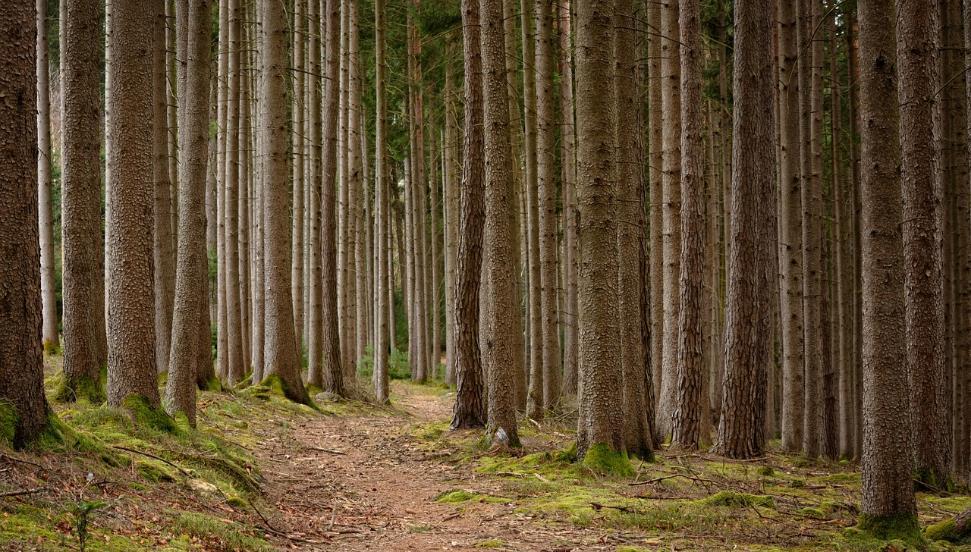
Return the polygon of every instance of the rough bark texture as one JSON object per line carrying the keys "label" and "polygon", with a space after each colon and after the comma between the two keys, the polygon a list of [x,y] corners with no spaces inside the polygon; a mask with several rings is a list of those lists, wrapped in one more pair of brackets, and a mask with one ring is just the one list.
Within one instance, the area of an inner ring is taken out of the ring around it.
{"label": "rough bark texture", "polygon": [[511,154],[509,146],[509,123],[502,4],[493,0],[481,0],[480,7],[483,102],[485,209],[484,240],[486,267],[490,284],[486,325],[487,342],[482,347],[483,362],[488,379],[488,428],[494,442],[519,447],[516,412],[514,371],[523,369],[516,364],[517,354],[514,341],[506,318],[518,308],[515,299],[516,273],[511,261],[515,230],[512,224],[515,206],[511,174]]}
{"label": "rough bark texture", "polygon": [[239,266],[238,195],[242,176],[240,168],[239,127],[240,63],[240,0],[229,0],[228,61],[227,131],[225,181],[225,201],[224,206],[225,228],[224,255],[226,286],[226,333],[227,343],[226,356],[227,364],[225,377],[230,385],[234,385],[243,378],[245,371],[243,360],[242,326],[240,292],[241,284]]}
{"label": "rough bark texture", "polygon": [[646,404],[649,397],[653,397],[651,382],[645,369],[645,344],[642,338],[641,296],[642,280],[640,261],[641,237],[643,229],[641,225],[641,172],[638,168],[638,149],[640,145],[637,127],[637,118],[630,115],[637,112],[637,74],[635,36],[636,19],[633,0],[616,0],[614,13],[615,31],[613,48],[616,61],[616,71],[613,77],[615,92],[614,137],[617,154],[616,169],[616,249],[618,261],[617,300],[619,335],[618,343],[623,385],[624,447],[628,453],[646,459],[653,458],[653,404]]}
{"label": "rough bark texture", "polygon": [[661,7],[661,50],[662,62],[660,83],[662,99],[662,229],[662,283],[663,311],[661,381],[658,400],[658,432],[665,436],[671,434],[672,418],[676,405],[678,335],[678,324],[680,295],[681,213],[681,129],[680,68],[678,6],[673,0]]}
{"label": "rough bark texture", "polygon": [[172,188],[168,171],[169,141],[168,112],[169,90],[167,85],[166,26],[165,4],[159,1],[156,5],[153,32],[154,47],[152,52],[153,134],[154,228],[153,233],[154,244],[153,251],[155,307],[154,317],[156,340],[155,351],[157,368],[161,371],[168,370],[172,323],[175,276],[175,254],[171,222],[172,212]]}
{"label": "rough bark texture", "polygon": [[291,252],[290,259],[291,265],[292,299],[298,354],[302,355],[303,340],[302,333],[304,322],[304,304],[305,234],[305,188],[308,184],[305,175],[306,154],[308,149],[305,120],[308,114],[308,88],[305,82],[312,73],[306,73],[309,67],[307,7],[307,0],[298,0],[293,3],[293,14],[295,31],[292,37],[292,56],[295,69],[293,73],[291,145],[293,158],[292,167],[292,206],[290,241]]}
{"label": "rough bark texture", "polygon": [[216,191],[217,201],[217,338],[217,375],[225,379],[227,368],[227,310],[226,306],[225,219],[226,148],[227,140],[226,124],[228,97],[228,29],[229,25],[228,8],[228,0],[220,0],[218,12],[219,18],[218,66],[219,86],[217,104],[217,130],[218,134],[217,163],[218,167]]}
{"label": "rough bark texture", "polygon": [[104,286],[102,269],[101,184],[100,154],[101,144],[101,111],[100,86],[104,3],[97,0],[73,1],[63,0],[60,12],[62,125],[61,138],[61,155],[62,159],[61,194],[62,248],[63,252],[62,281],[64,355],[63,362],[64,388],[59,398],[73,400],[77,395],[99,390],[102,364],[101,342],[104,338]]}
{"label": "rough bark texture", "polygon": [[153,277],[153,246],[152,119],[144,115],[152,110],[152,41],[144,39],[152,34],[155,15],[150,2],[111,0],[108,37],[109,61],[107,102],[110,107],[107,125],[112,147],[108,148],[108,162],[111,178],[107,196],[106,272],[108,276],[108,400],[111,405],[120,406],[131,396],[141,397],[154,407],[160,406],[156,376]]}
{"label": "rough bark texture", "polygon": [[[654,84],[648,88],[648,122],[649,192],[648,203],[649,233],[648,243],[650,286],[649,300],[651,325],[650,340],[651,375],[656,397],[660,397],[663,364],[662,359],[664,320],[663,297],[663,210],[662,179],[663,151],[662,92],[659,83],[662,72],[661,35],[652,33],[648,38],[648,67],[649,77]],[[648,25],[655,29],[659,29],[661,24],[661,2],[652,2],[647,5]],[[664,437],[656,430],[655,438],[660,441]]]}
{"label": "rough bark texture", "polygon": [[590,450],[605,449],[617,453],[624,453],[624,419],[616,401],[621,392],[623,374],[620,367],[618,318],[615,283],[618,277],[618,263],[615,251],[617,240],[617,222],[615,214],[615,169],[612,157],[614,148],[613,129],[615,103],[602,100],[613,95],[613,62],[614,2],[577,2],[576,69],[576,109],[578,133],[578,160],[579,259],[578,291],[579,311],[579,413],[577,439],[577,451],[581,458]]}
{"label": "rough bark texture", "polygon": [[385,15],[384,0],[376,0],[374,10],[375,44],[375,83],[376,105],[375,132],[375,172],[376,176],[374,195],[375,212],[374,223],[376,228],[375,255],[376,283],[374,294],[376,326],[373,357],[374,361],[373,381],[377,402],[387,402],[389,398],[388,377],[388,364],[389,342],[387,332],[387,319],[384,314],[388,307],[388,296],[385,288],[387,284],[389,248],[386,247],[388,226],[386,214],[387,208],[386,203],[388,198],[385,160],[386,140],[386,126],[385,119],[387,110],[385,87]]}
{"label": "rough bark texture", "polygon": [[871,522],[916,523],[913,486],[908,383],[905,342],[904,271],[901,225],[902,220],[899,166],[898,108],[897,83],[895,75],[894,4],[891,0],[861,0],[859,4],[860,40],[860,65],[861,149],[863,353],[863,453],[861,465],[863,487],[862,512]]}
{"label": "rough bark texture", "polygon": [[35,6],[33,0],[18,0],[4,5],[0,19],[0,92],[7,101],[0,102],[0,176],[5,184],[0,189],[0,248],[5,260],[0,266],[0,368],[0,411],[5,419],[13,422],[13,428],[5,427],[0,443],[11,437],[13,447],[20,448],[39,435],[47,425],[48,408],[43,389],[43,356],[40,339],[42,323],[38,229],[37,132],[36,107],[36,35]]}
{"label": "rough bark texture", "polygon": [[565,295],[563,318],[563,393],[573,395],[577,393],[577,267],[576,263],[577,243],[576,190],[576,132],[574,112],[573,58],[570,4],[570,0],[564,0],[559,3],[560,47],[560,90],[561,114],[561,161],[563,173],[563,264]]}
{"label": "rough bark texture", "polygon": [[260,99],[263,111],[261,122],[263,132],[262,149],[264,168],[264,214],[266,265],[266,298],[264,378],[275,376],[279,378],[286,396],[292,400],[307,403],[309,399],[300,377],[300,364],[292,308],[288,258],[286,247],[288,237],[287,202],[287,142],[286,105],[278,99],[285,97],[286,59],[286,19],[282,4],[275,2],[263,2],[262,7],[262,26],[261,45],[263,73]]}
{"label": "rough bark texture", "polygon": [[781,148],[779,209],[780,245],[780,284],[782,329],[781,334],[783,355],[782,394],[782,448],[788,452],[796,452],[802,447],[804,395],[802,272],[802,214],[800,184],[799,102],[796,29],[797,21],[795,6],[790,0],[779,0],[779,90],[780,98],[779,119]]}
{"label": "rough bark texture", "polygon": [[40,257],[40,279],[43,315],[42,340],[45,350],[56,351],[59,347],[57,306],[56,302],[54,236],[51,190],[51,129],[48,45],[47,0],[36,0],[36,48],[37,148],[38,210]]}
{"label": "rough bark texture", "polygon": [[325,14],[326,28],[325,36],[327,43],[326,48],[324,114],[322,166],[323,170],[321,228],[322,271],[323,378],[323,387],[326,391],[342,396],[345,391],[343,377],[337,294],[337,260],[336,241],[337,235],[336,202],[337,150],[338,140],[339,68],[339,12],[340,0],[326,0]]}
{"label": "rough bark texture", "polygon": [[[322,150],[322,103],[320,79],[313,76],[307,84],[308,140],[308,156],[304,174],[306,178],[304,185],[307,189],[305,209],[308,213],[309,221],[306,238],[307,246],[306,261],[309,275],[307,289],[309,307],[306,312],[307,328],[308,383],[320,387],[322,380],[323,339],[322,308],[323,293],[322,284],[321,214],[322,174],[321,154]],[[321,47],[318,23],[320,4],[319,0],[310,1],[307,17],[310,22],[307,37],[309,43],[308,52],[308,70],[310,75],[321,75]]]}
{"label": "rough bark texture", "polygon": [[774,13],[768,0],[739,0],[735,5],[735,26],[732,190],[731,194],[730,249],[727,286],[724,393],[715,452],[733,458],[749,458],[762,455],[765,444],[764,422],[767,380],[766,363],[770,356],[772,342],[766,338],[770,330],[773,288],[775,284],[775,203],[775,139],[773,46],[769,39],[774,23]]}
{"label": "rough bark texture", "polygon": [[[179,42],[186,41],[184,56],[179,58],[184,66],[180,80],[184,80],[184,105],[180,108],[179,135],[179,148],[182,154],[179,201],[178,262],[176,268],[175,297],[172,331],[172,346],[166,390],[166,408],[170,414],[183,413],[194,424],[197,374],[206,368],[203,359],[209,356],[209,339],[201,340],[196,337],[200,327],[208,317],[208,289],[199,283],[207,281],[208,267],[205,240],[206,225],[204,207],[206,177],[210,80],[208,76],[210,68],[210,0],[179,0],[177,10],[181,16],[178,28]],[[206,352],[200,356],[200,349]]]}
{"label": "rough bark texture", "polygon": [[940,21],[936,2],[903,0],[898,3],[897,49],[899,82],[901,157],[903,201],[903,228],[907,346],[907,362],[911,387],[910,402],[912,412],[922,413],[913,417],[913,453],[917,478],[937,488],[948,479],[949,459],[945,448],[949,441],[946,418],[945,385],[942,223],[942,181],[935,176],[934,107],[937,82],[937,55],[934,30]]}
{"label": "rough bark texture", "polygon": [[690,449],[697,448],[702,440],[707,440],[709,436],[701,434],[704,423],[708,416],[708,402],[704,392],[705,372],[703,352],[703,298],[706,237],[704,164],[705,152],[703,140],[702,63],[700,7],[698,0],[681,0],[679,10],[681,78],[681,192],[680,311],[678,321],[678,341],[676,367],[675,408],[673,412],[672,445]]}
{"label": "rough bark texture", "polygon": [[538,218],[541,308],[542,360],[543,406],[551,411],[558,407],[561,382],[560,370],[559,315],[557,296],[559,285],[557,266],[557,186],[555,154],[556,136],[556,116],[553,87],[552,0],[536,0],[534,17],[536,24],[535,47],[537,154]]}

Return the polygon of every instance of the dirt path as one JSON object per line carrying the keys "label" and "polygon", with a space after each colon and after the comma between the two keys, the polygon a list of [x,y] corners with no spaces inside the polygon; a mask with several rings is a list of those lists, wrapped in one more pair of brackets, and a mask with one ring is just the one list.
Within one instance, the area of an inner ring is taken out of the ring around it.
{"label": "dirt path", "polygon": [[275,540],[279,546],[299,550],[384,551],[476,550],[487,548],[530,551],[615,550],[617,545],[610,535],[595,529],[583,530],[531,518],[515,511],[514,505],[481,503],[443,504],[435,501],[444,492],[460,489],[486,493],[498,487],[495,480],[474,473],[468,466],[456,466],[442,462],[440,457],[421,449],[420,442],[408,433],[415,424],[449,419],[450,399],[401,386],[395,398],[398,412],[385,415],[373,412],[339,416],[316,416],[297,421],[286,434],[268,435],[265,446],[257,452],[267,483],[267,498],[282,514],[269,520],[272,527],[289,536]]}

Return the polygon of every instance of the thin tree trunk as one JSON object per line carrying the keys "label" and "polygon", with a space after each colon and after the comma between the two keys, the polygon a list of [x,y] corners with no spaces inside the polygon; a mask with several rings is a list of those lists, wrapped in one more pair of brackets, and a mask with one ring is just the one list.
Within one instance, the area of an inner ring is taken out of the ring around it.
{"label": "thin tree trunk", "polygon": [[304,317],[304,254],[305,238],[304,233],[305,189],[305,166],[308,146],[305,133],[305,119],[308,113],[307,100],[308,89],[306,82],[310,65],[308,61],[311,55],[307,52],[308,28],[308,0],[295,0],[293,4],[294,32],[292,38],[292,48],[293,64],[296,69],[293,73],[293,82],[291,147],[293,156],[292,169],[292,212],[290,237],[291,253],[290,257],[291,265],[292,299],[295,329],[297,330],[297,353],[302,356]]}
{"label": "thin tree trunk", "polygon": [[310,215],[309,231],[307,236],[309,271],[309,308],[306,313],[308,320],[308,384],[321,388],[323,381],[323,327],[322,308],[323,298],[321,224],[323,183],[322,176],[322,90],[319,76],[322,72],[321,59],[320,6],[320,0],[313,0],[309,3],[307,36],[309,45],[308,52],[308,74],[312,77],[307,80],[308,103],[307,108],[310,118],[308,122],[309,162],[304,174],[310,175],[304,185],[309,188],[308,202],[305,206]]}
{"label": "thin tree trunk", "polygon": [[154,48],[152,54],[153,124],[153,154],[154,212],[153,249],[155,306],[154,319],[156,339],[155,346],[156,366],[161,373],[168,369],[174,299],[175,259],[171,222],[172,200],[170,194],[172,190],[168,169],[169,143],[168,112],[169,90],[167,85],[166,46],[166,21],[165,4],[159,2],[156,7],[153,31]]}
{"label": "thin tree trunk", "polygon": [[60,347],[58,332],[58,316],[55,292],[55,256],[54,249],[51,165],[51,130],[48,46],[47,0],[36,0],[36,58],[37,138],[38,154],[37,158],[38,208],[40,255],[40,279],[43,316],[42,335],[42,343],[45,351],[57,351]]}
{"label": "thin tree trunk", "polygon": [[385,74],[387,69],[385,61],[385,9],[384,0],[376,0],[374,11],[375,45],[375,89],[376,103],[375,126],[375,172],[376,176],[374,193],[375,211],[374,219],[376,240],[375,245],[375,267],[377,271],[374,294],[376,326],[373,356],[374,360],[373,382],[376,398],[379,403],[389,402],[388,365],[389,343],[387,333],[387,319],[384,314],[388,307],[388,297],[386,289],[388,282],[388,260],[390,252],[388,246],[386,204],[388,200],[385,157],[386,151],[386,130],[385,119],[387,111],[385,85]]}
{"label": "thin tree trunk", "polygon": [[564,247],[563,264],[565,292],[566,296],[563,317],[563,382],[562,393],[575,396],[577,389],[577,277],[576,254],[577,250],[576,185],[576,131],[574,113],[573,59],[570,0],[565,0],[559,3],[560,45],[560,92],[561,114],[561,162],[563,174],[562,186],[563,190],[563,236]]}
{"label": "thin tree trunk", "polygon": [[[651,340],[650,344],[651,376],[656,399],[660,398],[662,384],[663,358],[662,354],[664,329],[663,286],[663,190],[662,177],[663,155],[662,88],[660,84],[662,77],[662,34],[657,32],[649,35],[648,58],[648,68],[649,78],[654,85],[648,88],[648,134],[649,196],[648,200],[649,218],[649,230],[650,296]],[[662,13],[661,2],[650,2],[647,7],[648,27],[660,30]],[[664,436],[660,434],[660,422],[655,427],[655,439],[662,440]]]}

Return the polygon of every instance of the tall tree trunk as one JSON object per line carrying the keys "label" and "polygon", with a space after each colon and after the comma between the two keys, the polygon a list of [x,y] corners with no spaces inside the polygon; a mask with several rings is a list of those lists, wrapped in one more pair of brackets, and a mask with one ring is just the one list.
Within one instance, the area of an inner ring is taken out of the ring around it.
{"label": "tall tree trunk", "polygon": [[360,50],[359,14],[357,0],[351,0],[349,52],[351,61],[349,117],[350,130],[347,147],[351,150],[351,187],[348,192],[353,194],[350,211],[354,228],[352,233],[354,290],[354,338],[351,342],[355,368],[364,356],[367,342],[367,280],[365,238],[367,230],[364,215],[368,197],[361,143],[363,132],[361,115],[363,70],[361,65]]}
{"label": "tall tree trunk", "polygon": [[[664,271],[663,254],[663,190],[662,177],[663,153],[662,88],[659,84],[662,74],[662,33],[651,33],[648,38],[648,68],[649,78],[655,85],[648,88],[648,157],[649,173],[648,216],[649,220],[648,241],[650,284],[650,295],[649,299],[651,324],[650,341],[651,375],[656,398],[659,399],[662,385],[664,319],[663,296],[663,275]],[[660,30],[662,13],[661,2],[652,2],[647,5],[647,18],[649,27]],[[655,439],[662,440],[660,418],[655,426]]]}
{"label": "tall tree trunk", "polygon": [[0,18],[0,69],[4,75],[0,92],[7,100],[0,105],[0,117],[7,122],[0,133],[0,174],[5,184],[0,189],[0,248],[13,253],[0,267],[4,308],[0,321],[0,410],[5,421],[10,420],[14,427],[6,426],[0,440],[19,448],[40,435],[47,425],[48,408],[43,389],[43,353],[38,339],[42,324],[42,306],[40,284],[40,266],[38,200],[36,93],[36,46],[37,34],[36,7],[32,0],[19,0],[6,4]]}
{"label": "tall tree trunk", "polygon": [[903,202],[903,243],[905,280],[907,364],[909,372],[911,413],[921,412],[912,418],[913,448],[916,478],[934,488],[947,488],[949,465],[946,449],[950,437],[946,418],[945,385],[942,224],[943,220],[943,183],[935,174],[935,97],[937,85],[937,47],[935,36],[940,19],[936,2],[904,1],[898,2],[897,48],[899,84],[901,159]]}
{"label": "tall tree trunk", "polygon": [[769,0],[739,0],[735,5],[735,38],[733,96],[733,149],[730,234],[726,316],[724,395],[715,449],[716,453],[733,458],[749,458],[762,455],[765,445],[764,421],[767,380],[766,363],[771,357],[770,323],[774,285],[776,234],[774,215],[776,196],[775,154],[774,71],[772,42],[766,39],[773,31],[774,14]]}
{"label": "tall tree trunk", "polygon": [[782,447],[786,452],[797,452],[802,446],[804,399],[804,384],[802,270],[803,263],[800,152],[800,128],[798,56],[797,41],[797,16],[794,3],[788,0],[779,0],[779,80],[780,108],[779,116],[781,151],[780,174],[780,264],[782,335],[783,356]]}
{"label": "tall tree trunk", "polygon": [[229,29],[228,0],[220,0],[218,14],[219,18],[218,67],[219,80],[217,125],[218,139],[217,163],[218,167],[217,184],[217,241],[218,245],[217,258],[217,373],[220,378],[226,378],[228,363],[227,314],[226,245],[226,214],[227,145],[228,141],[227,122],[229,87],[228,67]]}
{"label": "tall tree trunk", "polygon": [[104,3],[97,0],[78,2],[62,0],[60,15],[62,127],[61,144],[62,172],[61,176],[62,276],[64,352],[63,364],[64,386],[58,392],[58,399],[73,400],[83,395],[95,402],[103,399],[100,383],[103,358],[101,347],[105,334],[104,313],[104,285],[102,269],[101,182],[100,155],[101,110],[100,83],[103,41]]}
{"label": "tall tree trunk", "polygon": [[292,124],[291,145],[293,158],[292,167],[292,210],[290,240],[291,252],[290,259],[291,265],[292,299],[298,354],[302,356],[304,317],[304,264],[305,238],[304,233],[306,172],[305,168],[308,146],[305,131],[305,119],[309,113],[307,96],[309,92],[306,82],[308,75],[314,74],[308,72],[310,55],[308,51],[308,0],[295,0],[293,4],[294,32],[292,38],[292,50],[293,64],[296,69],[293,73]]}
{"label": "tall tree trunk", "polygon": [[339,34],[340,0],[325,0],[325,28],[323,34],[326,40],[326,54],[324,86],[324,104],[322,168],[323,172],[321,225],[322,309],[323,342],[322,347],[323,387],[326,391],[342,396],[345,391],[343,376],[341,346],[339,327],[337,274],[338,270],[336,246],[337,231],[336,208],[336,190],[338,130],[339,84]]}
{"label": "tall tree trunk", "polygon": [[111,146],[108,150],[108,166],[112,176],[107,195],[107,221],[106,260],[108,309],[108,402],[114,406],[131,406],[130,400],[134,397],[155,408],[160,404],[156,376],[154,316],[152,218],[145,215],[152,212],[152,119],[144,116],[152,109],[152,69],[151,42],[144,37],[151,36],[156,14],[144,3],[119,0],[110,0],[108,34],[109,61],[107,102],[110,107],[107,131],[111,138]]}
{"label": "tall tree trunk", "polygon": [[387,111],[385,85],[385,74],[387,69],[385,61],[385,9],[384,0],[376,0],[374,10],[375,46],[375,95],[376,99],[375,130],[375,173],[376,177],[374,190],[375,214],[374,218],[375,230],[375,267],[376,271],[374,299],[376,328],[373,355],[374,361],[373,382],[376,398],[379,403],[389,402],[388,361],[389,345],[387,333],[387,319],[384,314],[388,307],[388,297],[386,288],[388,283],[388,257],[390,253],[387,243],[388,220],[386,216],[388,195],[386,188],[389,184],[386,178],[386,128],[385,119]]}
{"label": "tall tree trunk", "polygon": [[47,0],[36,0],[36,52],[37,144],[38,148],[37,165],[39,238],[40,248],[40,279],[43,314],[42,341],[45,351],[55,351],[59,350],[58,318],[55,283],[55,256],[54,249],[51,165],[51,131],[48,46]]}
{"label": "tall tree trunk", "polygon": [[321,388],[323,380],[323,332],[322,305],[323,299],[321,229],[321,215],[323,186],[322,173],[322,92],[320,76],[322,72],[321,60],[320,7],[320,0],[312,0],[309,5],[308,16],[309,25],[308,32],[308,73],[312,76],[307,83],[309,121],[307,125],[309,142],[309,163],[304,173],[310,176],[305,183],[309,190],[309,200],[305,206],[310,215],[309,233],[307,234],[309,271],[309,308],[306,313],[308,320],[308,383]]}
{"label": "tall tree trunk", "polygon": [[[410,300],[412,312],[409,325],[409,347],[413,349],[412,378],[419,383],[425,382],[427,378],[426,338],[426,314],[425,274],[423,197],[425,188],[424,171],[423,108],[421,98],[421,68],[420,64],[421,48],[419,33],[414,17],[410,16],[408,29],[409,37],[409,103],[410,107],[409,134],[411,142],[409,159],[410,167],[408,181],[410,200],[410,234],[412,289]],[[417,7],[420,0],[412,0],[412,5]]]}
{"label": "tall tree trunk", "polygon": [[266,263],[266,300],[264,377],[278,377],[287,398],[305,404],[309,399],[300,377],[300,362],[295,331],[286,248],[288,232],[287,225],[287,142],[286,105],[278,99],[286,97],[285,76],[287,70],[286,41],[286,20],[282,4],[275,2],[263,2],[262,7],[262,28],[261,43],[263,75],[261,90],[262,116],[262,154],[264,166],[264,215]]}
{"label": "tall tree trunk", "polygon": [[226,378],[230,385],[234,385],[241,380],[244,375],[242,352],[242,331],[238,250],[238,203],[239,183],[241,179],[239,141],[239,108],[240,70],[240,0],[229,0],[228,67],[227,124],[225,196],[224,213],[225,218],[226,310],[227,363]]}
{"label": "tall tree trunk", "polygon": [[180,44],[186,43],[185,49],[180,48],[182,68],[180,78],[184,105],[180,107],[179,144],[183,157],[180,166],[179,248],[172,333],[172,348],[166,388],[166,407],[170,414],[182,413],[194,424],[195,418],[197,371],[203,370],[199,348],[209,356],[209,336],[204,340],[197,338],[198,329],[208,317],[207,287],[198,284],[207,280],[208,267],[205,240],[205,223],[204,200],[206,189],[206,176],[210,82],[210,0],[179,0],[177,8],[179,15],[178,31]]}
{"label": "tall tree trunk", "polygon": [[703,114],[701,69],[700,7],[697,0],[681,0],[679,4],[681,125],[681,210],[680,289],[676,367],[675,408],[673,412],[672,445],[690,449],[696,448],[707,435],[703,435],[703,421],[708,418],[707,408],[708,404],[703,392],[705,378],[703,353],[705,336],[702,330],[705,251],[706,240],[704,163],[705,155],[702,132]]}
{"label": "tall tree trunk", "polygon": [[658,414],[658,430],[661,435],[670,435],[672,426],[672,419],[676,406],[678,332],[678,320],[680,309],[680,296],[681,210],[681,143],[681,123],[679,29],[679,11],[677,3],[672,0],[661,8],[661,50],[662,62],[660,83],[662,98],[662,229],[662,279],[663,313],[661,375]]}
{"label": "tall tree trunk", "polygon": [[557,292],[559,287],[557,272],[557,187],[555,155],[556,131],[556,111],[554,107],[553,79],[552,0],[536,0],[534,7],[535,33],[536,153],[537,162],[536,173],[538,192],[538,233],[540,280],[540,322],[542,345],[542,364],[543,404],[546,409],[554,410],[558,407],[560,390],[559,319]]}
{"label": "tall tree trunk", "polygon": [[152,75],[153,105],[153,156],[154,208],[153,251],[155,308],[154,319],[156,340],[155,345],[156,366],[160,372],[168,370],[174,298],[175,258],[171,221],[172,201],[170,194],[172,190],[168,172],[169,140],[168,113],[169,89],[167,84],[166,19],[165,4],[160,2],[156,5],[153,30]]}
{"label": "tall tree trunk", "polygon": [[881,523],[893,523],[895,530],[916,530],[916,511],[912,480],[913,460],[910,451],[911,435],[907,365],[899,360],[905,358],[905,326],[903,246],[900,231],[902,219],[899,174],[898,100],[895,71],[896,57],[893,29],[896,18],[893,1],[887,0],[862,0],[858,3],[860,30],[860,103],[862,120],[861,149],[862,248],[863,360],[864,447],[861,465],[863,486],[862,509],[864,523],[879,529]]}
{"label": "tall tree trunk", "polygon": [[621,371],[624,426],[624,449],[630,454],[646,459],[653,458],[654,404],[647,404],[648,397],[653,397],[651,382],[645,370],[645,345],[642,340],[641,291],[643,287],[640,260],[642,230],[641,199],[642,188],[641,173],[637,166],[640,142],[638,136],[637,117],[631,115],[637,113],[636,17],[633,0],[615,0],[614,19],[615,27],[613,49],[616,67],[613,77],[615,106],[612,121],[617,160],[615,166],[617,182],[614,204],[617,222],[615,249],[618,260],[616,298],[618,321],[618,340]]}
{"label": "tall tree trunk", "polygon": [[577,391],[577,276],[576,255],[577,251],[576,184],[576,132],[574,111],[573,56],[570,5],[570,0],[565,0],[559,3],[560,47],[560,93],[561,115],[561,162],[563,174],[562,186],[563,190],[563,233],[564,251],[563,260],[564,284],[566,297],[563,316],[563,384],[562,392],[569,395],[575,395]]}
{"label": "tall tree trunk", "polygon": [[445,375],[446,385],[456,385],[456,359],[458,329],[454,291],[456,287],[459,231],[460,176],[456,173],[461,170],[460,159],[461,147],[458,134],[457,109],[454,68],[454,43],[449,42],[445,73],[445,116],[446,120],[444,161],[445,183],[444,189],[445,261],[446,364]]}
{"label": "tall tree trunk", "polygon": [[616,202],[615,197],[615,165],[613,161],[615,102],[602,100],[613,96],[615,6],[613,2],[581,2],[577,3],[576,68],[576,111],[578,131],[578,161],[579,259],[578,289],[580,338],[579,345],[579,415],[577,437],[578,455],[595,468],[601,459],[624,455],[624,422],[622,410],[615,404],[623,386],[623,374],[619,360],[617,292],[612,283],[618,279]]}
{"label": "tall tree trunk", "polygon": [[491,0],[480,0],[483,98],[484,161],[485,203],[484,242],[489,284],[488,315],[486,329],[487,340],[483,348],[483,359],[488,380],[488,420],[489,434],[494,442],[519,447],[514,388],[515,371],[523,368],[515,364],[517,353],[506,317],[517,308],[515,293],[515,270],[511,262],[515,232],[512,224],[514,210],[509,139],[509,122],[502,3]]}

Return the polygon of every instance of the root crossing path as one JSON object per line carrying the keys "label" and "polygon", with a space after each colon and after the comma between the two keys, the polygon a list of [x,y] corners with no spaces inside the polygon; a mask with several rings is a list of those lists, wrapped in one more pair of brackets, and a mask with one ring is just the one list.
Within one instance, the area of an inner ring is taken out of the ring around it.
{"label": "root crossing path", "polygon": [[504,550],[531,551],[614,550],[626,540],[615,531],[576,528],[571,525],[533,517],[517,511],[515,505],[489,501],[439,502],[441,494],[457,490],[488,494],[500,485],[494,477],[478,474],[468,462],[447,462],[448,454],[432,450],[413,433],[425,424],[449,420],[452,397],[411,385],[395,385],[394,408],[386,410],[360,409],[334,416],[306,416],[264,434],[264,443],[256,452],[266,483],[265,503],[271,504],[276,512],[270,516],[258,511],[280,549],[360,551]]}

